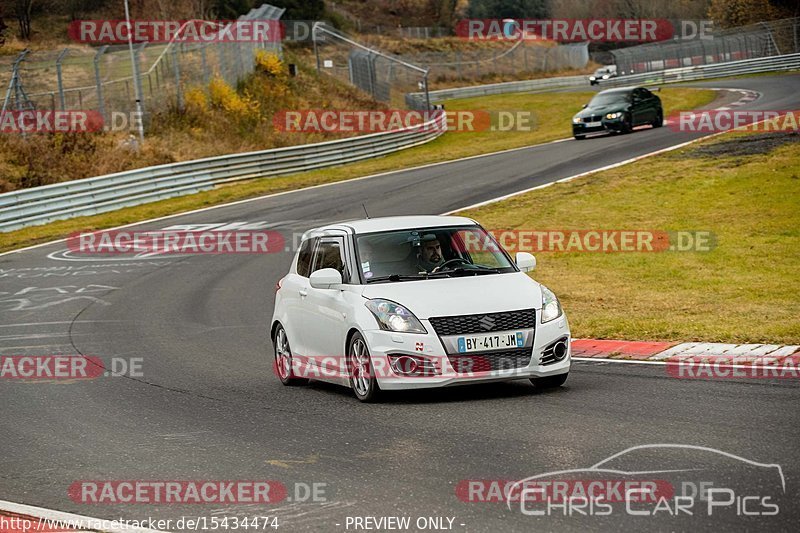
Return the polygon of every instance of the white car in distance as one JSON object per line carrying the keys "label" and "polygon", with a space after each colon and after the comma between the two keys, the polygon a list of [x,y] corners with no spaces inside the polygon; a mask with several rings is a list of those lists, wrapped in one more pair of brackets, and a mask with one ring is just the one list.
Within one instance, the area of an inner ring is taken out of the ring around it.
{"label": "white car in distance", "polygon": [[374,401],[382,390],[414,389],[527,378],[539,388],[559,387],[566,381],[570,367],[570,334],[567,319],[555,294],[525,274],[536,266],[533,255],[519,251],[514,259],[473,219],[449,216],[403,216],[360,220],[330,225],[305,232],[288,273],[277,283],[274,312],[271,324],[275,371],[285,386],[313,379],[349,386],[360,401]]}

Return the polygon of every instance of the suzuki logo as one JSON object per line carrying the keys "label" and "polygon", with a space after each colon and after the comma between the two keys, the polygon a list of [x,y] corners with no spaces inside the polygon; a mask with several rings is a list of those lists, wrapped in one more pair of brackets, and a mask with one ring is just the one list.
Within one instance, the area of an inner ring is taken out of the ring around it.
{"label": "suzuki logo", "polygon": [[479,323],[483,328],[484,329],[488,331],[493,329],[496,323],[494,319],[491,317],[487,315],[484,316],[484,317],[479,320]]}

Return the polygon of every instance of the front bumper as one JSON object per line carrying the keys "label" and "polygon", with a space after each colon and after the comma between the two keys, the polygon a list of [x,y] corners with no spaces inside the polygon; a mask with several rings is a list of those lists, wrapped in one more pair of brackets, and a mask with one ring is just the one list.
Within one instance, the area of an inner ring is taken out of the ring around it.
{"label": "front bumper", "polygon": [[573,135],[583,135],[591,133],[611,131],[620,131],[624,129],[624,119],[621,117],[614,119],[607,119],[604,117],[600,120],[601,126],[588,127],[584,122],[572,124],[573,128]]}
{"label": "front bumper", "polygon": [[[500,370],[468,372],[457,372],[450,360],[441,341],[427,320],[422,321],[429,334],[396,333],[380,330],[370,330],[363,333],[370,351],[376,377],[381,390],[402,390],[430,388],[550,376],[568,373],[571,363],[571,349],[562,360],[542,365],[543,350],[556,341],[566,337],[569,346],[570,333],[566,317],[563,316],[547,324],[537,324],[530,362],[527,366]],[[432,362],[437,369],[436,375],[414,376],[399,375],[391,366],[389,356],[405,355],[424,358]],[[470,355],[480,357],[481,353],[477,352]]]}

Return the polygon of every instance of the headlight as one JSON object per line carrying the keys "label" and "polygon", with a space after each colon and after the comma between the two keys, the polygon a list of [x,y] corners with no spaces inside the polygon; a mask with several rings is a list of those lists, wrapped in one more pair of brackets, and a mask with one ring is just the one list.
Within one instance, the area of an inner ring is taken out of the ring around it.
{"label": "headlight", "polygon": [[371,311],[376,318],[381,329],[389,331],[417,333],[428,333],[418,319],[406,308],[392,301],[380,299],[372,299],[365,303],[366,307]]}
{"label": "headlight", "polygon": [[618,118],[622,116],[622,113],[608,113],[606,116],[607,119],[614,119]]}
{"label": "headlight", "polygon": [[590,76],[589,79],[591,81],[595,81],[596,79],[596,77],[594,76]]}
{"label": "headlight", "polygon": [[541,323],[547,323],[561,316],[563,312],[558,299],[555,294],[546,287],[541,284],[542,298],[542,304]]}
{"label": "headlight", "polygon": [[581,117],[577,116],[574,116],[572,120],[574,124],[577,124],[582,122],[582,121]]}
{"label": "headlight", "polygon": [[602,78],[603,79],[609,79],[610,76],[606,74],[607,75],[603,75]]}

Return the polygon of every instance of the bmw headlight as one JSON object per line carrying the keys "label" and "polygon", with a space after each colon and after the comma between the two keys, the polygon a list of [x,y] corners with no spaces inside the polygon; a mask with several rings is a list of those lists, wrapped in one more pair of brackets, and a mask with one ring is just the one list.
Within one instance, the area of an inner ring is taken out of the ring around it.
{"label": "bmw headlight", "polygon": [[582,123],[580,122],[582,121],[581,117],[577,116],[574,116],[572,120],[574,124]]}
{"label": "bmw headlight", "polygon": [[602,76],[602,79],[609,79],[610,76],[607,74],[606,74]]}
{"label": "bmw headlight", "polygon": [[622,116],[622,113],[608,113],[606,116],[607,119],[614,119],[618,118]]}
{"label": "bmw headlight", "polygon": [[595,81],[596,79],[596,77],[594,76],[590,76],[589,79],[591,81]]}
{"label": "bmw headlight", "polygon": [[558,299],[555,294],[543,285],[541,285],[542,297],[542,302],[541,323],[547,323],[561,316],[563,312]]}
{"label": "bmw headlight", "polygon": [[388,300],[378,299],[372,299],[365,303],[366,307],[371,311],[377,320],[380,328],[387,331],[417,333],[427,333],[424,327],[418,319],[407,309],[401,305]]}

